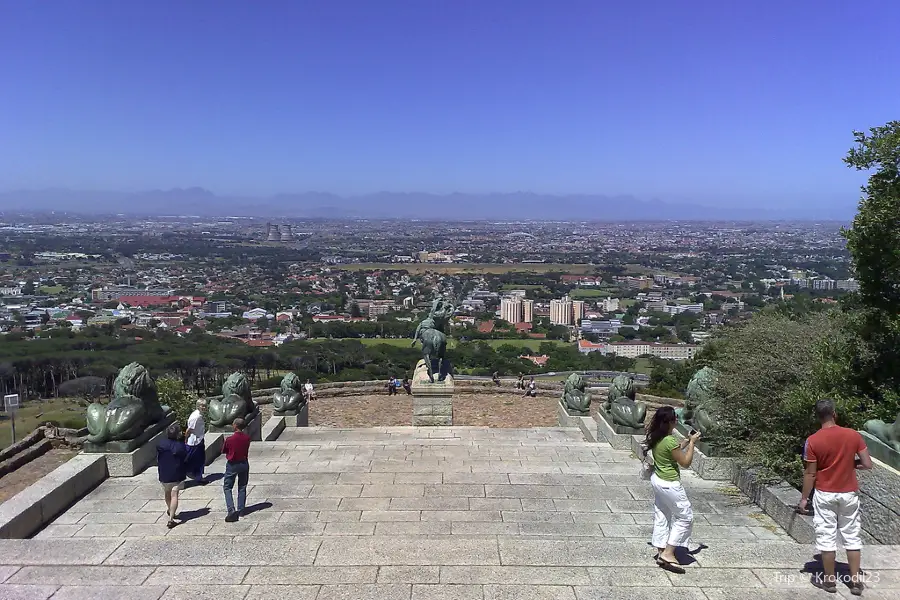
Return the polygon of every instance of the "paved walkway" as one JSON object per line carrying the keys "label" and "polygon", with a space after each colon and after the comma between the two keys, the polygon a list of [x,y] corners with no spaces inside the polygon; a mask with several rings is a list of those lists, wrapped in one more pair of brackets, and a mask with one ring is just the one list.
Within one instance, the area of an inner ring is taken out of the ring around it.
{"label": "paved walkway", "polygon": [[[801,572],[815,551],[798,544],[731,487],[684,475],[696,516],[692,561],[685,575],[672,575],[655,566],[648,543],[651,518],[650,486],[637,477],[638,463],[629,453],[584,441],[577,429],[389,428],[343,430],[310,428],[286,430],[278,441],[253,444],[251,459],[250,515],[233,524],[226,523],[220,482],[184,491],[181,509],[188,522],[168,531],[155,468],[135,478],[108,480],[31,540],[0,540],[0,578],[0,598],[107,599],[382,600],[528,600],[657,599],[718,600],[823,598],[829,595],[810,586],[810,574]],[[865,597],[887,600],[900,594],[900,548],[868,547],[863,555],[871,583]],[[218,460],[209,471],[220,475],[223,464]]]}

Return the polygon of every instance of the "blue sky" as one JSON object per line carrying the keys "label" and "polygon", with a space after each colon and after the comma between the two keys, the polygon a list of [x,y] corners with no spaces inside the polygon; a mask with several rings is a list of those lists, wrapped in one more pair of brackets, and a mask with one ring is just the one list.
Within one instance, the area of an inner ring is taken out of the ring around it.
{"label": "blue sky", "polygon": [[809,0],[736,2],[706,0],[617,2],[596,0],[333,0],[309,1],[165,0],[18,2],[0,3],[0,190],[55,187],[126,190],[202,186],[219,193],[262,194],[315,190],[349,194],[377,191],[603,193],[719,205],[798,206],[812,203],[854,206],[862,177],[845,168],[840,160],[852,142],[851,131],[900,118],[900,40],[896,34],[900,1]]}

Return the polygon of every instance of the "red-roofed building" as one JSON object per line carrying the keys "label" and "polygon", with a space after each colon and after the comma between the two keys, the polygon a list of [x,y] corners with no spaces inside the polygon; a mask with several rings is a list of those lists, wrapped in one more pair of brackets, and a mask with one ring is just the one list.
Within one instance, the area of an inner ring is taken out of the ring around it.
{"label": "red-roofed building", "polygon": [[249,339],[245,341],[248,346],[255,347],[271,347],[276,345],[274,340],[270,339]]}
{"label": "red-roofed building", "polygon": [[596,351],[607,353],[609,350],[608,344],[602,343],[595,343],[585,339],[578,340],[578,348],[580,352],[585,353]]}
{"label": "red-roofed building", "polygon": [[533,330],[533,323],[529,323],[521,322],[514,325],[516,331],[521,333],[522,332],[527,332]]}
{"label": "red-roofed building", "polygon": [[488,321],[483,321],[478,324],[478,332],[486,334],[493,332],[496,323],[492,320]]}
{"label": "red-roofed building", "polygon": [[179,297],[173,296],[128,296],[128,297],[120,299],[120,303],[126,306],[145,308],[155,306],[171,306],[177,303]]}
{"label": "red-roofed building", "polygon": [[336,315],[318,314],[312,316],[313,322],[346,322],[350,320],[349,316],[340,315]]}
{"label": "red-roofed building", "polygon": [[526,355],[522,355],[518,358],[528,360],[532,362],[538,366],[544,366],[547,362],[549,360],[549,356],[545,355],[536,356]]}
{"label": "red-roofed building", "polygon": [[177,328],[181,326],[183,322],[182,317],[163,317],[159,319],[160,323],[164,325],[168,328]]}

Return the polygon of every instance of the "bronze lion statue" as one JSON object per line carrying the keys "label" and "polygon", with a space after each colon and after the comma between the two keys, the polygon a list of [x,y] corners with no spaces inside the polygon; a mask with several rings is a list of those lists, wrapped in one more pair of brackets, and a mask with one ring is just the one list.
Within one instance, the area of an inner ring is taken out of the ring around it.
{"label": "bronze lion statue", "polygon": [[275,410],[275,414],[282,415],[288,412],[299,410],[307,401],[303,394],[303,387],[299,378],[295,373],[289,372],[283,377],[280,387],[280,391],[276,392],[273,397],[273,406]]}
{"label": "bronze lion statue", "polygon": [[693,375],[686,389],[684,409],[675,410],[682,423],[689,425],[706,437],[711,429],[716,427],[717,423],[710,413],[711,404],[714,399],[714,389],[718,374],[713,368],[707,366],[702,368]]}
{"label": "bronze lion statue", "polygon": [[585,380],[580,373],[571,373],[566,380],[562,397],[562,404],[568,411],[577,412],[588,414],[591,402],[591,394],[586,391],[587,385]]}
{"label": "bronze lion statue", "polygon": [[252,399],[250,383],[246,375],[240,372],[236,372],[229,375],[222,388],[222,398],[210,400],[208,404],[208,413],[211,425],[218,427],[224,427],[231,424],[236,418],[244,418],[255,413],[257,408]]}
{"label": "bronze lion statue", "polygon": [[149,426],[163,419],[165,412],[159,401],[155,384],[146,368],[134,361],[122,368],[114,382],[113,388],[114,398],[109,404],[92,403],[88,406],[87,413],[88,441],[97,444],[119,440],[130,440],[136,438]]}
{"label": "bronze lion statue", "polygon": [[609,414],[616,425],[637,429],[643,427],[646,416],[647,408],[646,404],[635,401],[636,393],[633,375],[618,375],[613,380],[610,386],[606,402],[603,407],[604,411]]}

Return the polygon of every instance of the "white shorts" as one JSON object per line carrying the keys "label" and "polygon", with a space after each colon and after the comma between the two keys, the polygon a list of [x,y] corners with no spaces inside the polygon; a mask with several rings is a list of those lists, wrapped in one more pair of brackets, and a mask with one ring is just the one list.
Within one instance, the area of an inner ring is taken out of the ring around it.
{"label": "white shorts", "polygon": [[819,551],[830,552],[837,550],[837,540],[839,531],[844,550],[858,550],[862,548],[862,543],[860,535],[861,527],[859,504],[859,497],[857,492],[838,493],[815,490],[813,498],[814,522],[816,538],[816,546]]}

